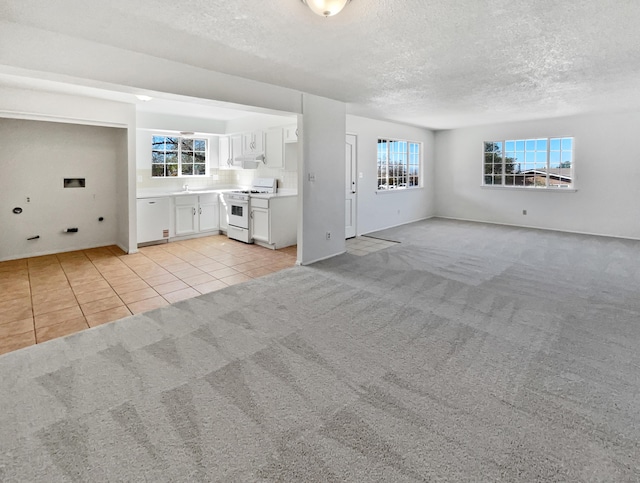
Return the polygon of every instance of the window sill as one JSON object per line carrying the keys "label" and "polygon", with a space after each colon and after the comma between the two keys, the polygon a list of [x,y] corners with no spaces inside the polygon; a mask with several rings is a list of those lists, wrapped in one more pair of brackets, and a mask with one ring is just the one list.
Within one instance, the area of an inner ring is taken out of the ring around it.
{"label": "window sill", "polygon": [[413,187],[411,188],[397,188],[386,190],[376,190],[375,193],[378,194],[385,194],[401,192],[415,191],[423,189],[423,187]]}
{"label": "window sill", "polygon": [[573,193],[579,191],[575,188],[558,188],[536,187],[528,187],[506,186],[501,186],[481,185],[481,189],[494,190],[501,190],[520,191],[543,192],[569,192]]}

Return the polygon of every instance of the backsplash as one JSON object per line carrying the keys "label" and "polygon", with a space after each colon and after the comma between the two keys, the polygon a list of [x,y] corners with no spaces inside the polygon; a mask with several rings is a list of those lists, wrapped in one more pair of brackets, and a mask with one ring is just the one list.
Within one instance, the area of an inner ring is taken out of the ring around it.
{"label": "backsplash", "polygon": [[137,189],[165,189],[170,191],[182,189],[183,185],[187,184],[193,188],[199,188],[215,186],[235,186],[248,187],[252,184],[252,180],[257,177],[266,178],[272,177],[278,179],[278,189],[297,189],[298,182],[297,177],[297,171],[292,171],[263,167],[257,169],[243,170],[231,170],[215,169],[211,170],[212,176],[197,178],[151,178],[151,169],[139,169],[135,172],[138,180],[136,184]]}

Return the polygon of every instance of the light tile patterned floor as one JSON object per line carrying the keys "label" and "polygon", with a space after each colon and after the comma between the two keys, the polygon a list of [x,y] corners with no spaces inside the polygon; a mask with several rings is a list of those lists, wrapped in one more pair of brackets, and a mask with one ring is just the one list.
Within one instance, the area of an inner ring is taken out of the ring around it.
{"label": "light tile patterned floor", "polygon": [[296,260],[296,246],[274,251],[255,245],[249,245],[218,235],[140,248],[139,253],[128,255],[115,246],[84,250],[10,261],[0,262],[0,354],[69,334],[105,323],[220,289],[293,266]]}
{"label": "light tile patterned floor", "polygon": [[381,250],[397,244],[399,242],[390,241],[369,237],[365,235],[349,239],[346,242],[346,251],[351,254],[361,256]]}

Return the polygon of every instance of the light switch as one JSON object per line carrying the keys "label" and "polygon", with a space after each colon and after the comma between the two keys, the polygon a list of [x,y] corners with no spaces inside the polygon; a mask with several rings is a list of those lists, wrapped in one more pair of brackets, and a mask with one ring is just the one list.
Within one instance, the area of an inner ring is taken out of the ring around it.
{"label": "light switch", "polygon": [[315,180],[315,174],[313,173],[309,173],[308,176],[308,181],[310,182],[314,182]]}

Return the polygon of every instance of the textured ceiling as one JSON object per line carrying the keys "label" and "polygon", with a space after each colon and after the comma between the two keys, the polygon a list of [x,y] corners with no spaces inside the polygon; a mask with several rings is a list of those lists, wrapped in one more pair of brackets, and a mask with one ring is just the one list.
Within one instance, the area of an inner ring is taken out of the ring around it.
{"label": "textured ceiling", "polygon": [[353,0],[340,15],[326,19],[314,15],[298,0],[259,2],[255,0],[107,0],[24,0],[18,1],[0,0],[0,20],[63,34],[140,53],[341,100],[347,103],[349,113],[408,123],[438,129],[613,110],[640,109],[640,2],[636,0],[458,0]]}

